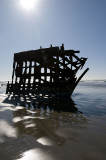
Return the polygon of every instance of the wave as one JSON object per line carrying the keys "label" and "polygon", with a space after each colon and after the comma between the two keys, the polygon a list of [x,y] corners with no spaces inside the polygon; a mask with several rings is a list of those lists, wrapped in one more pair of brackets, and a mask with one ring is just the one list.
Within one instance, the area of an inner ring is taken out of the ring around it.
{"label": "wave", "polygon": [[106,80],[85,80],[87,81],[82,81],[77,85],[80,86],[85,86],[98,87],[106,87]]}

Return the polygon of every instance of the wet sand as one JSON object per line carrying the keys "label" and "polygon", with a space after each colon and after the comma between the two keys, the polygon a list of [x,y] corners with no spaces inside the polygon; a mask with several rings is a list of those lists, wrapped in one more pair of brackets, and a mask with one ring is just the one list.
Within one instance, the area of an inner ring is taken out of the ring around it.
{"label": "wet sand", "polygon": [[[53,160],[105,160],[106,158],[106,113],[105,115],[106,109],[106,101],[98,97],[99,89],[95,91],[96,95],[94,94],[92,89],[89,88],[87,94],[83,91],[78,89],[73,96],[79,111],[83,112],[83,115],[79,112],[74,113],[65,111],[65,112],[61,111],[59,112],[50,108],[47,103],[46,109],[42,104],[39,108],[37,102],[35,108],[30,102],[30,106],[26,105],[24,106],[18,103],[18,97],[14,99],[12,96],[8,98],[2,91],[0,97],[0,160],[11,160],[15,159],[22,160]],[[90,102],[88,95],[92,93],[93,97]],[[95,108],[93,105],[96,103]],[[101,92],[103,93],[103,89]]]}

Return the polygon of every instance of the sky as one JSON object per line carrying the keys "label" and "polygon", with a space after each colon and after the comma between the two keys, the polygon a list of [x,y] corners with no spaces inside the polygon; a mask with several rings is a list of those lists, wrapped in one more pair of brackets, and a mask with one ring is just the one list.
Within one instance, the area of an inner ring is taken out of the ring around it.
{"label": "sky", "polygon": [[63,42],[65,49],[69,49],[80,50],[79,57],[84,57],[88,58],[87,62],[84,67],[85,70],[88,66],[90,69],[86,74],[83,79],[88,80],[95,80],[106,79],[106,0],[35,0],[35,4],[32,6],[26,6],[26,3],[22,4],[22,0],[0,0],[0,80],[11,80],[12,75],[13,59],[14,53],[30,50],[34,50],[40,48],[41,45],[44,48],[48,48],[52,43],[52,46],[60,46]]}

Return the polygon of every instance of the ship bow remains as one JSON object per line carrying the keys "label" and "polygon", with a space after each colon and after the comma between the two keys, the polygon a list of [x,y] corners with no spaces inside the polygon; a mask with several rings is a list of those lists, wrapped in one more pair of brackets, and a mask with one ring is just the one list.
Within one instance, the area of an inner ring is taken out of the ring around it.
{"label": "ship bow remains", "polygon": [[72,94],[77,85],[81,79],[89,69],[89,68],[86,69],[78,79],[76,76],[76,72],[77,74],[78,70],[82,69],[87,59],[82,57],[80,58],[78,57],[79,51],[71,50],[66,50],[65,51],[64,46],[63,43],[61,47],[52,47],[52,45],[48,48],[44,48],[40,47],[40,49],[17,53],[14,54],[13,70],[12,77],[12,83],[8,82],[6,92],[8,94],[14,93],[15,94],[19,93],[20,94],[32,93],[37,94],[45,94],[60,95],[64,95],[68,96]]}

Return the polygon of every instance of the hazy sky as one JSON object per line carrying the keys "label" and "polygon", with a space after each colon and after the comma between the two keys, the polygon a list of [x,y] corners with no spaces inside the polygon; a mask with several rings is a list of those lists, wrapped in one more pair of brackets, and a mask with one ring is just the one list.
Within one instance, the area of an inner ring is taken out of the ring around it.
{"label": "hazy sky", "polygon": [[11,79],[12,72],[13,58],[14,53],[22,51],[38,49],[40,46],[48,48],[51,44],[54,46],[60,46],[63,42],[66,49],[73,49],[80,50],[79,56],[84,57],[88,57],[88,60],[85,66],[85,70],[88,66],[90,69],[86,75],[85,75],[84,79],[106,79],[106,0],[36,0],[35,6],[29,9],[21,4],[21,0],[0,0],[0,80],[7,80]]}

